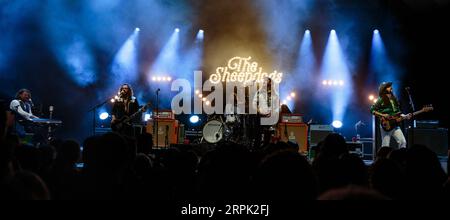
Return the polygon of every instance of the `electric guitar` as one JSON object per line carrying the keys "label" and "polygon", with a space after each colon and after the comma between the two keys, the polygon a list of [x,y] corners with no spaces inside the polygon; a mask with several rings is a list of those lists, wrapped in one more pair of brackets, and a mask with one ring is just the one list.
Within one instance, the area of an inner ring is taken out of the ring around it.
{"label": "electric guitar", "polygon": [[381,117],[381,125],[384,131],[390,131],[399,126],[399,123],[404,120],[410,118],[407,116],[412,116],[412,117],[422,113],[432,111],[433,109],[432,105],[426,105],[420,110],[413,113],[411,113],[407,115],[403,115],[400,113],[387,117]]}
{"label": "electric guitar", "polygon": [[121,118],[117,120],[115,120],[112,124],[111,122],[111,127],[112,131],[121,131],[126,127],[131,126],[131,123],[133,119],[137,117],[140,113],[144,112],[150,106],[152,106],[153,105],[149,102],[143,106],[137,111],[131,115],[129,116],[124,116]]}

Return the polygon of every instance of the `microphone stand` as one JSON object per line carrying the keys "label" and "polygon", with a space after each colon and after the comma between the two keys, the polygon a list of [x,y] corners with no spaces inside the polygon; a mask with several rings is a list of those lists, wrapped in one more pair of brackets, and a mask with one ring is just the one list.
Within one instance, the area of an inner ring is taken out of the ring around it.
{"label": "microphone stand", "polygon": [[94,106],[90,109],[89,108],[88,112],[93,112],[93,122],[92,127],[94,137],[96,134],[95,130],[96,124],[96,117],[97,109],[99,108],[111,100],[112,99],[108,99],[106,100],[101,103]]}
{"label": "microphone stand", "polygon": [[[47,137],[48,141],[51,141],[53,138],[52,132],[52,128],[50,124],[48,127],[48,132]],[[55,107],[51,106],[49,108],[49,119],[52,120],[53,116],[53,112],[54,108]]]}
{"label": "microphone stand", "polygon": [[153,120],[154,126],[154,133],[156,136],[156,147],[159,147],[158,132],[159,128],[158,127],[159,104],[159,95],[160,89],[159,87],[156,91],[156,100],[157,98],[156,107],[156,114],[154,114],[154,122]]}
{"label": "microphone stand", "polygon": [[165,132],[166,130],[165,135],[165,147],[166,149],[169,145],[168,134],[169,130],[169,126],[167,125],[166,124],[166,128]]}
{"label": "microphone stand", "polygon": [[415,123],[415,119],[414,115],[415,109],[414,103],[410,92],[410,88],[408,87],[405,88],[405,89],[408,95],[409,100],[409,104],[412,111],[412,115],[410,120],[412,120],[411,137],[411,141],[410,146],[413,146],[414,144],[414,137]]}

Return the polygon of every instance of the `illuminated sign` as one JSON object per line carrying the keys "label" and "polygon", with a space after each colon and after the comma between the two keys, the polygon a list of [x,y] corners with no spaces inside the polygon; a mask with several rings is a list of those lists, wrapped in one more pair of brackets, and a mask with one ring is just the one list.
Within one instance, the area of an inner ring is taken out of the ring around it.
{"label": "illuminated sign", "polygon": [[227,66],[221,67],[216,68],[216,73],[211,75],[209,80],[213,83],[216,84],[220,82],[238,82],[242,83],[255,82],[261,82],[267,77],[272,79],[275,83],[280,83],[282,80],[283,73],[275,71],[271,73],[263,72],[262,67],[259,67],[257,62],[251,61],[251,57],[246,58],[240,57],[234,57],[228,60]]}

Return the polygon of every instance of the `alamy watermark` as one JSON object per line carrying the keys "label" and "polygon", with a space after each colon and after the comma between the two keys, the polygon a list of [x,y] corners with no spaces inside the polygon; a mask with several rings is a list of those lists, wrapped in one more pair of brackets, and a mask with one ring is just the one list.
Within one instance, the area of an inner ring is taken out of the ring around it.
{"label": "alamy watermark", "polygon": [[[280,80],[274,80],[268,75],[261,74],[259,78],[249,78],[242,81],[238,80],[234,81],[230,80],[225,82],[226,90],[224,90],[224,85],[221,81],[216,81],[209,79],[202,83],[202,71],[194,71],[194,86],[189,80],[183,79],[177,79],[172,82],[171,91],[179,92],[172,98],[171,107],[175,114],[200,114],[204,113],[209,114],[223,114],[227,115],[238,114],[257,114],[261,115],[261,125],[273,125],[278,122],[280,109],[279,86]],[[209,94],[200,98],[196,95],[196,90],[198,94],[209,93]],[[227,93],[224,95],[224,91]]]}

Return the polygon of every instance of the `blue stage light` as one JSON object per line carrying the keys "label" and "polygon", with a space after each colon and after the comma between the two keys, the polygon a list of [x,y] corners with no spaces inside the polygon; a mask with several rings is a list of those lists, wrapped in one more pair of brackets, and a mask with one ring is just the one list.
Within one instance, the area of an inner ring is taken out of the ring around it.
{"label": "blue stage light", "polygon": [[144,121],[146,122],[151,119],[151,114],[147,113],[145,113],[144,116]]}
{"label": "blue stage light", "polygon": [[199,42],[199,40],[203,40],[204,38],[204,31],[203,30],[199,30],[197,34],[196,38]]}
{"label": "blue stage light", "polygon": [[106,120],[109,116],[110,115],[106,112],[102,112],[99,116],[100,119],[102,120]]}
{"label": "blue stage light", "polygon": [[193,124],[194,124],[198,123],[200,119],[199,116],[195,115],[194,115],[190,117],[189,121]]}
{"label": "blue stage light", "polygon": [[340,121],[336,120],[332,122],[332,125],[333,127],[338,129],[342,127],[343,125],[344,124]]}

